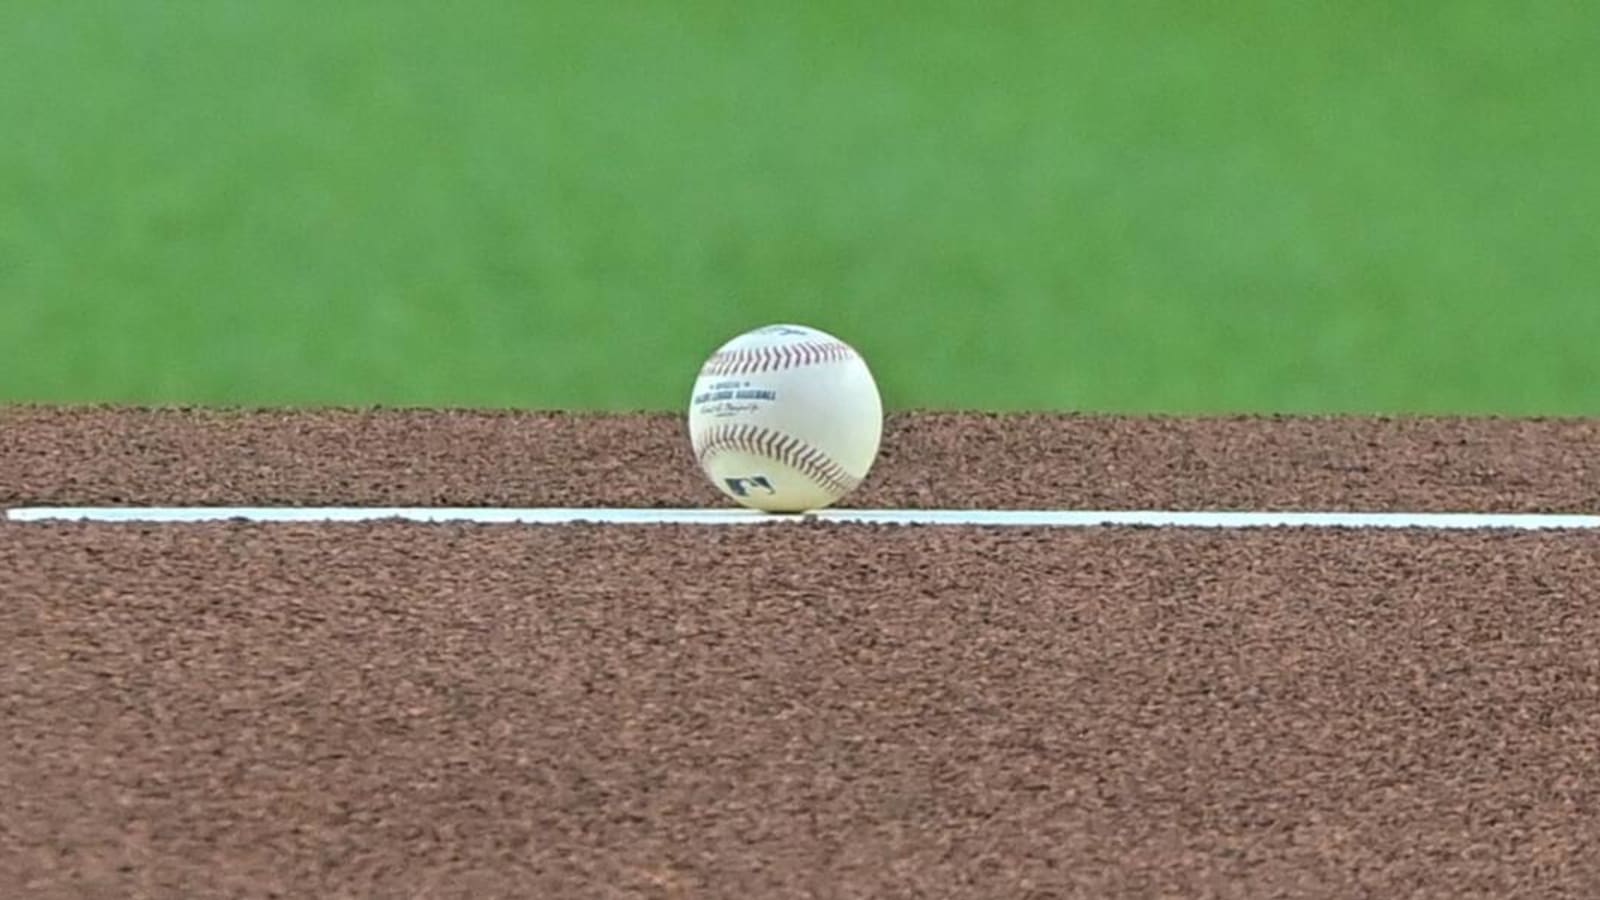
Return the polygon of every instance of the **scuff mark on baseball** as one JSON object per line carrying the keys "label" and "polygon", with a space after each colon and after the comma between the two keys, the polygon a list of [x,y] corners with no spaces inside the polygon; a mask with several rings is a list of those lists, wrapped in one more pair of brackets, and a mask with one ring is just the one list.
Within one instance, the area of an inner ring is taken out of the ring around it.
{"label": "scuff mark on baseball", "polygon": [[778,324],[754,329],[727,341],[706,359],[694,383],[688,416],[691,444],[702,471],[717,489],[741,506],[773,513],[796,513],[828,508],[857,488],[868,475],[879,453],[884,419],[881,395],[870,367],[853,347],[829,333],[804,325]]}

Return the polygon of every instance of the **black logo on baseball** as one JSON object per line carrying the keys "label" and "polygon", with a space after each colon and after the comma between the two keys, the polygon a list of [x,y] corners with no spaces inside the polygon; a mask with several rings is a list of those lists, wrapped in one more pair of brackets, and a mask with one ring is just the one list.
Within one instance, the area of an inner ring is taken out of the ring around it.
{"label": "black logo on baseball", "polygon": [[752,489],[759,489],[770,495],[775,494],[776,490],[766,476],[756,476],[727,478],[723,480],[731,493],[739,497],[746,497],[750,495]]}

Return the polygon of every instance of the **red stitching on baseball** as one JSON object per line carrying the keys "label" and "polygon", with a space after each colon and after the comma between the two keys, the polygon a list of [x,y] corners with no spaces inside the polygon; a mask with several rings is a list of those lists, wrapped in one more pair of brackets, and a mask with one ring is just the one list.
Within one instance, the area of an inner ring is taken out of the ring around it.
{"label": "red stitching on baseball", "polygon": [[752,425],[737,424],[713,426],[702,433],[696,443],[696,455],[702,467],[712,455],[730,450],[751,453],[772,458],[800,472],[840,496],[851,493],[862,481],[849,473],[819,450],[789,435]]}
{"label": "red stitching on baseball", "polygon": [[854,351],[847,345],[837,342],[804,342],[796,344],[774,347],[721,351],[713,355],[702,368],[701,376],[726,376],[759,373],[826,363],[848,361],[854,357]]}

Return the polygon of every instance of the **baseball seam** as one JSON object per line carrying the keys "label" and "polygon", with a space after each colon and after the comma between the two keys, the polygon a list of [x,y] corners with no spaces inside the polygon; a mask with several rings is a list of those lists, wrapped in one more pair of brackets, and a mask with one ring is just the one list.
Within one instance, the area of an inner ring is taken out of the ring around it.
{"label": "baseball seam", "polygon": [[794,469],[841,498],[859,486],[862,479],[852,475],[819,449],[792,436],[754,425],[733,424],[713,426],[701,433],[696,443],[696,456],[703,468],[712,455],[729,451],[745,452],[775,460]]}
{"label": "baseball seam", "polygon": [[833,362],[843,362],[856,358],[855,350],[842,342],[827,342],[809,341],[768,347],[722,351],[715,353],[705,364],[701,372],[701,376],[723,376],[753,374]]}

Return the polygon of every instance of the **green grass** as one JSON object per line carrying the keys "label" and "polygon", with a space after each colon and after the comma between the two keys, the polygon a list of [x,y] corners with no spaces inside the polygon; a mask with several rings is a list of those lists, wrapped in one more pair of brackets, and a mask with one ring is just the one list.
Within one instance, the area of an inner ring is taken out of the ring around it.
{"label": "green grass", "polygon": [[96,4],[75,0],[11,0],[0,17],[0,401],[681,408],[700,358],[733,333],[772,321],[806,321],[852,340],[876,367],[890,406],[1186,412],[1600,413],[1600,166],[1599,7],[1581,0],[1196,4],[1111,1],[749,4],[713,0],[428,4],[389,0]]}

